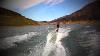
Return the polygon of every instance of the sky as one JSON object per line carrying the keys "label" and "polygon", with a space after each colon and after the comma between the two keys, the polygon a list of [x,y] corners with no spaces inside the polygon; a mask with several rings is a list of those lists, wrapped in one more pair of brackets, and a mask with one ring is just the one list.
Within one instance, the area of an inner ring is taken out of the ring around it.
{"label": "sky", "polygon": [[95,0],[1,0],[0,5],[2,7],[15,11],[19,13],[27,18],[29,18],[33,20],[40,21],[50,21],[66,15],[69,15],[74,12],[81,9],[82,8],[86,5],[94,1]]}

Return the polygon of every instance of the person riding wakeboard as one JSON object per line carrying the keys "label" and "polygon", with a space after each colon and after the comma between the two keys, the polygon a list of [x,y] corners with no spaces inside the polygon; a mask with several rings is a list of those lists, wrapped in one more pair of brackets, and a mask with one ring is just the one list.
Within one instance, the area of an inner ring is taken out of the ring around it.
{"label": "person riding wakeboard", "polygon": [[58,21],[56,27],[57,25],[57,29],[56,32],[58,32],[60,26]]}

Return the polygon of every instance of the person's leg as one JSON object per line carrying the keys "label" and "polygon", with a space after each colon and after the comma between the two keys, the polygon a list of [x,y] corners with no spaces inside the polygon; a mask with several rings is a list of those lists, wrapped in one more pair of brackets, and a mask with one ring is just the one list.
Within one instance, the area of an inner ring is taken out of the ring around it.
{"label": "person's leg", "polygon": [[57,28],[56,32],[58,32],[59,28]]}

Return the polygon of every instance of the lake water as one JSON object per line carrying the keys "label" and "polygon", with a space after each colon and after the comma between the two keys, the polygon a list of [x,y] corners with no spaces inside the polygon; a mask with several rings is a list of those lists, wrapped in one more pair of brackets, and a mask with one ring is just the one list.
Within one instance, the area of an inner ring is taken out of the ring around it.
{"label": "lake water", "polygon": [[100,29],[99,24],[91,25],[83,25],[75,24],[72,24],[68,25],[64,25],[60,27],[58,32],[56,32],[56,27],[52,25],[46,26],[31,26],[15,27],[0,27],[1,28],[0,31],[0,56],[100,56],[99,51],[100,53]]}

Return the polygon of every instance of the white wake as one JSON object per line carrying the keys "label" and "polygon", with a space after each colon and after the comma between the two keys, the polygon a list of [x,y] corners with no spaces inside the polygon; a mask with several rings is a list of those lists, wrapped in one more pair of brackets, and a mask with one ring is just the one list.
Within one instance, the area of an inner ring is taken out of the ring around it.
{"label": "white wake", "polygon": [[17,45],[14,43],[17,42],[19,43],[19,42],[31,39],[33,36],[36,36],[40,34],[36,32],[30,32],[22,35],[19,35],[8,37],[1,39],[0,40],[0,49],[6,49]]}
{"label": "white wake", "polygon": [[[43,56],[70,56],[69,50],[66,48],[66,51],[62,44],[61,39],[66,37],[70,34],[68,33],[72,30],[69,28],[59,28],[58,32],[54,31],[50,32],[47,37],[47,41],[45,47],[44,46],[44,51],[42,55]],[[67,53],[66,54],[66,52],[67,52]]]}

